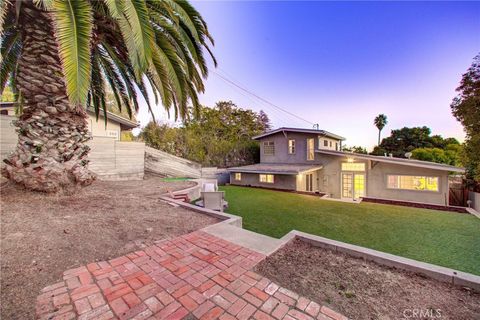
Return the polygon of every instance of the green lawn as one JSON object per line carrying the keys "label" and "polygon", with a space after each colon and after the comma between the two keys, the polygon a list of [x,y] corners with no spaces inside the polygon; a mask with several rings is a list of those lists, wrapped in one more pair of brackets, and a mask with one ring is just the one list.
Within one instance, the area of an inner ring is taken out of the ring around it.
{"label": "green lawn", "polygon": [[317,197],[260,189],[232,186],[220,187],[225,191],[229,206],[228,212],[243,217],[244,228],[277,238],[281,237],[293,229],[406,257],[480,275],[480,220],[472,215],[388,205],[368,203],[354,204],[322,200]]}

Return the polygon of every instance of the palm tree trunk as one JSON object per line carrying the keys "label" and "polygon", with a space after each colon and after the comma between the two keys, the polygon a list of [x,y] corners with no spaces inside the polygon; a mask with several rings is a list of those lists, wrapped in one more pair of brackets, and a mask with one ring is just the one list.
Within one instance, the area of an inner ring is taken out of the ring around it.
{"label": "palm tree trunk", "polygon": [[379,146],[380,144],[381,134],[381,130],[379,129],[378,137],[378,141],[377,145]]}
{"label": "palm tree trunk", "polygon": [[33,5],[31,1],[24,1],[21,7],[21,15],[20,27],[22,31],[23,47],[17,69],[17,87],[23,107],[23,113],[15,124],[18,128],[18,143],[15,151],[5,162],[2,168],[2,174],[11,180],[22,185],[31,190],[50,192],[54,192],[77,185],[86,185],[91,183],[95,177],[88,169],[88,162],[87,157],[89,149],[86,143],[90,138],[87,121],[87,115],[84,107],[71,105],[68,100],[66,92],[66,87],[51,19],[48,13],[42,11]]}

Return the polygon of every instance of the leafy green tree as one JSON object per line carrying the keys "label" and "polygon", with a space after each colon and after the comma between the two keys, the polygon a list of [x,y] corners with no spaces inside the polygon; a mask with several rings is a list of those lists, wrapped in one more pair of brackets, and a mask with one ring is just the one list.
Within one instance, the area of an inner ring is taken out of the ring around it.
{"label": "leafy green tree", "polygon": [[363,154],[368,154],[367,149],[363,147],[359,146],[354,146],[350,147],[346,146],[343,146],[342,149],[342,151],[349,152],[351,152]]}
{"label": "leafy green tree", "polygon": [[423,125],[423,127],[415,127],[411,128],[405,127],[401,129],[392,130],[390,136],[383,139],[379,146],[374,147],[372,154],[377,155],[392,154],[396,157],[400,157],[404,158],[407,152],[411,152],[415,149],[422,148],[436,148],[445,149],[447,145],[454,144],[459,145],[459,142],[453,138],[449,138],[445,139],[438,135],[431,136],[431,129]]}
{"label": "leafy green tree", "polygon": [[240,109],[232,101],[216,103],[215,108],[201,107],[197,117],[185,122],[182,127],[172,127],[168,125],[151,122],[141,132],[140,137],[148,146],[209,166],[216,166],[223,167],[256,163],[259,159],[259,147],[257,142],[253,141],[252,137],[269,130],[271,126],[267,115],[263,112],[256,113],[251,110]]}
{"label": "leafy green tree", "polygon": [[381,144],[380,143],[381,136],[381,132],[388,122],[387,117],[387,116],[383,114],[379,114],[376,118],[375,116],[374,123],[375,125],[379,131],[378,136],[378,141],[377,145]]}
{"label": "leafy green tree", "polygon": [[15,101],[14,94],[10,87],[7,86],[3,92],[2,93],[1,98],[1,102],[13,102]]}
{"label": "leafy green tree", "polygon": [[208,42],[213,43],[205,22],[198,12],[185,0],[152,1],[148,0],[38,0],[32,1],[11,0],[0,2],[1,11],[0,20],[1,47],[0,88],[2,92],[7,82],[12,84],[24,111],[17,122],[19,141],[15,152],[5,162],[2,172],[4,176],[33,190],[52,192],[77,184],[84,185],[91,183],[93,176],[88,169],[88,147],[86,143],[90,138],[87,124],[85,106],[93,106],[97,113],[106,109],[106,87],[110,87],[118,106],[126,108],[130,115],[138,109],[138,93],[145,99],[150,110],[151,106],[147,92],[147,84],[151,88],[157,104],[161,103],[168,111],[172,107],[176,117],[186,118],[190,102],[196,110],[199,106],[197,93],[204,90],[203,80],[208,74],[207,66],[203,52],[210,52]]}
{"label": "leafy green tree", "polygon": [[459,87],[456,89],[458,96],[454,98],[451,107],[453,115],[461,122],[466,133],[466,139],[464,145],[464,160],[467,171],[467,178],[476,180],[477,184],[480,185],[480,53],[475,57],[471,66],[462,77]]}
{"label": "leafy green tree", "polygon": [[458,144],[448,144],[445,149],[437,148],[419,148],[412,150],[412,154],[411,158],[419,160],[441,163],[457,166],[461,164],[461,158],[462,146]]}

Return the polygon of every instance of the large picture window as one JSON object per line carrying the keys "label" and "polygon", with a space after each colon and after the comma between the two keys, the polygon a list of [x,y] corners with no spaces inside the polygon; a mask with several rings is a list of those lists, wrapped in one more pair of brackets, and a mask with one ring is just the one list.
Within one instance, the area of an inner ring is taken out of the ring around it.
{"label": "large picture window", "polygon": [[344,162],[346,163],[342,163],[342,171],[365,171],[365,163],[360,163]]}
{"label": "large picture window", "polygon": [[259,177],[259,181],[263,183],[274,183],[274,175],[272,174],[260,174]]}
{"label": "large picture window", "polygon": [[420,176],[400,175],[387,175],[387,187],[393,189],[411,190],[420,191],[439,191],[439,177]]}
{"label": "large picture window", "polygon": [[314,146],[315,142],[314,138],[310,138],[308,139],[307,140],[307,160],[314,160]]}
{"label": "large picture window", "polygon": [[267,141],[263,142],[264,149],[263,151],[264,155],[275,155],[275,145],[273,141]]}

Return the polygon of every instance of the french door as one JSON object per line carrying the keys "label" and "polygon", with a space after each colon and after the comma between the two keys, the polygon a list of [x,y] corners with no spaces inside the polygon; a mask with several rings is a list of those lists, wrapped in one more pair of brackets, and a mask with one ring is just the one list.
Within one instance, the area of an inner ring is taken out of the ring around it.
{"label": "french door", "polygon": [[364,173],[354,173],[350,172],[348,173],[342,173],[342,198],[357,199],[365,196],[365,188],[366,190],[365,183],[366,181]]}
{"label": "french door", "polygon": [[308,192],[312,192],[313,190],[313,174],[306,174],[306,191]]}

